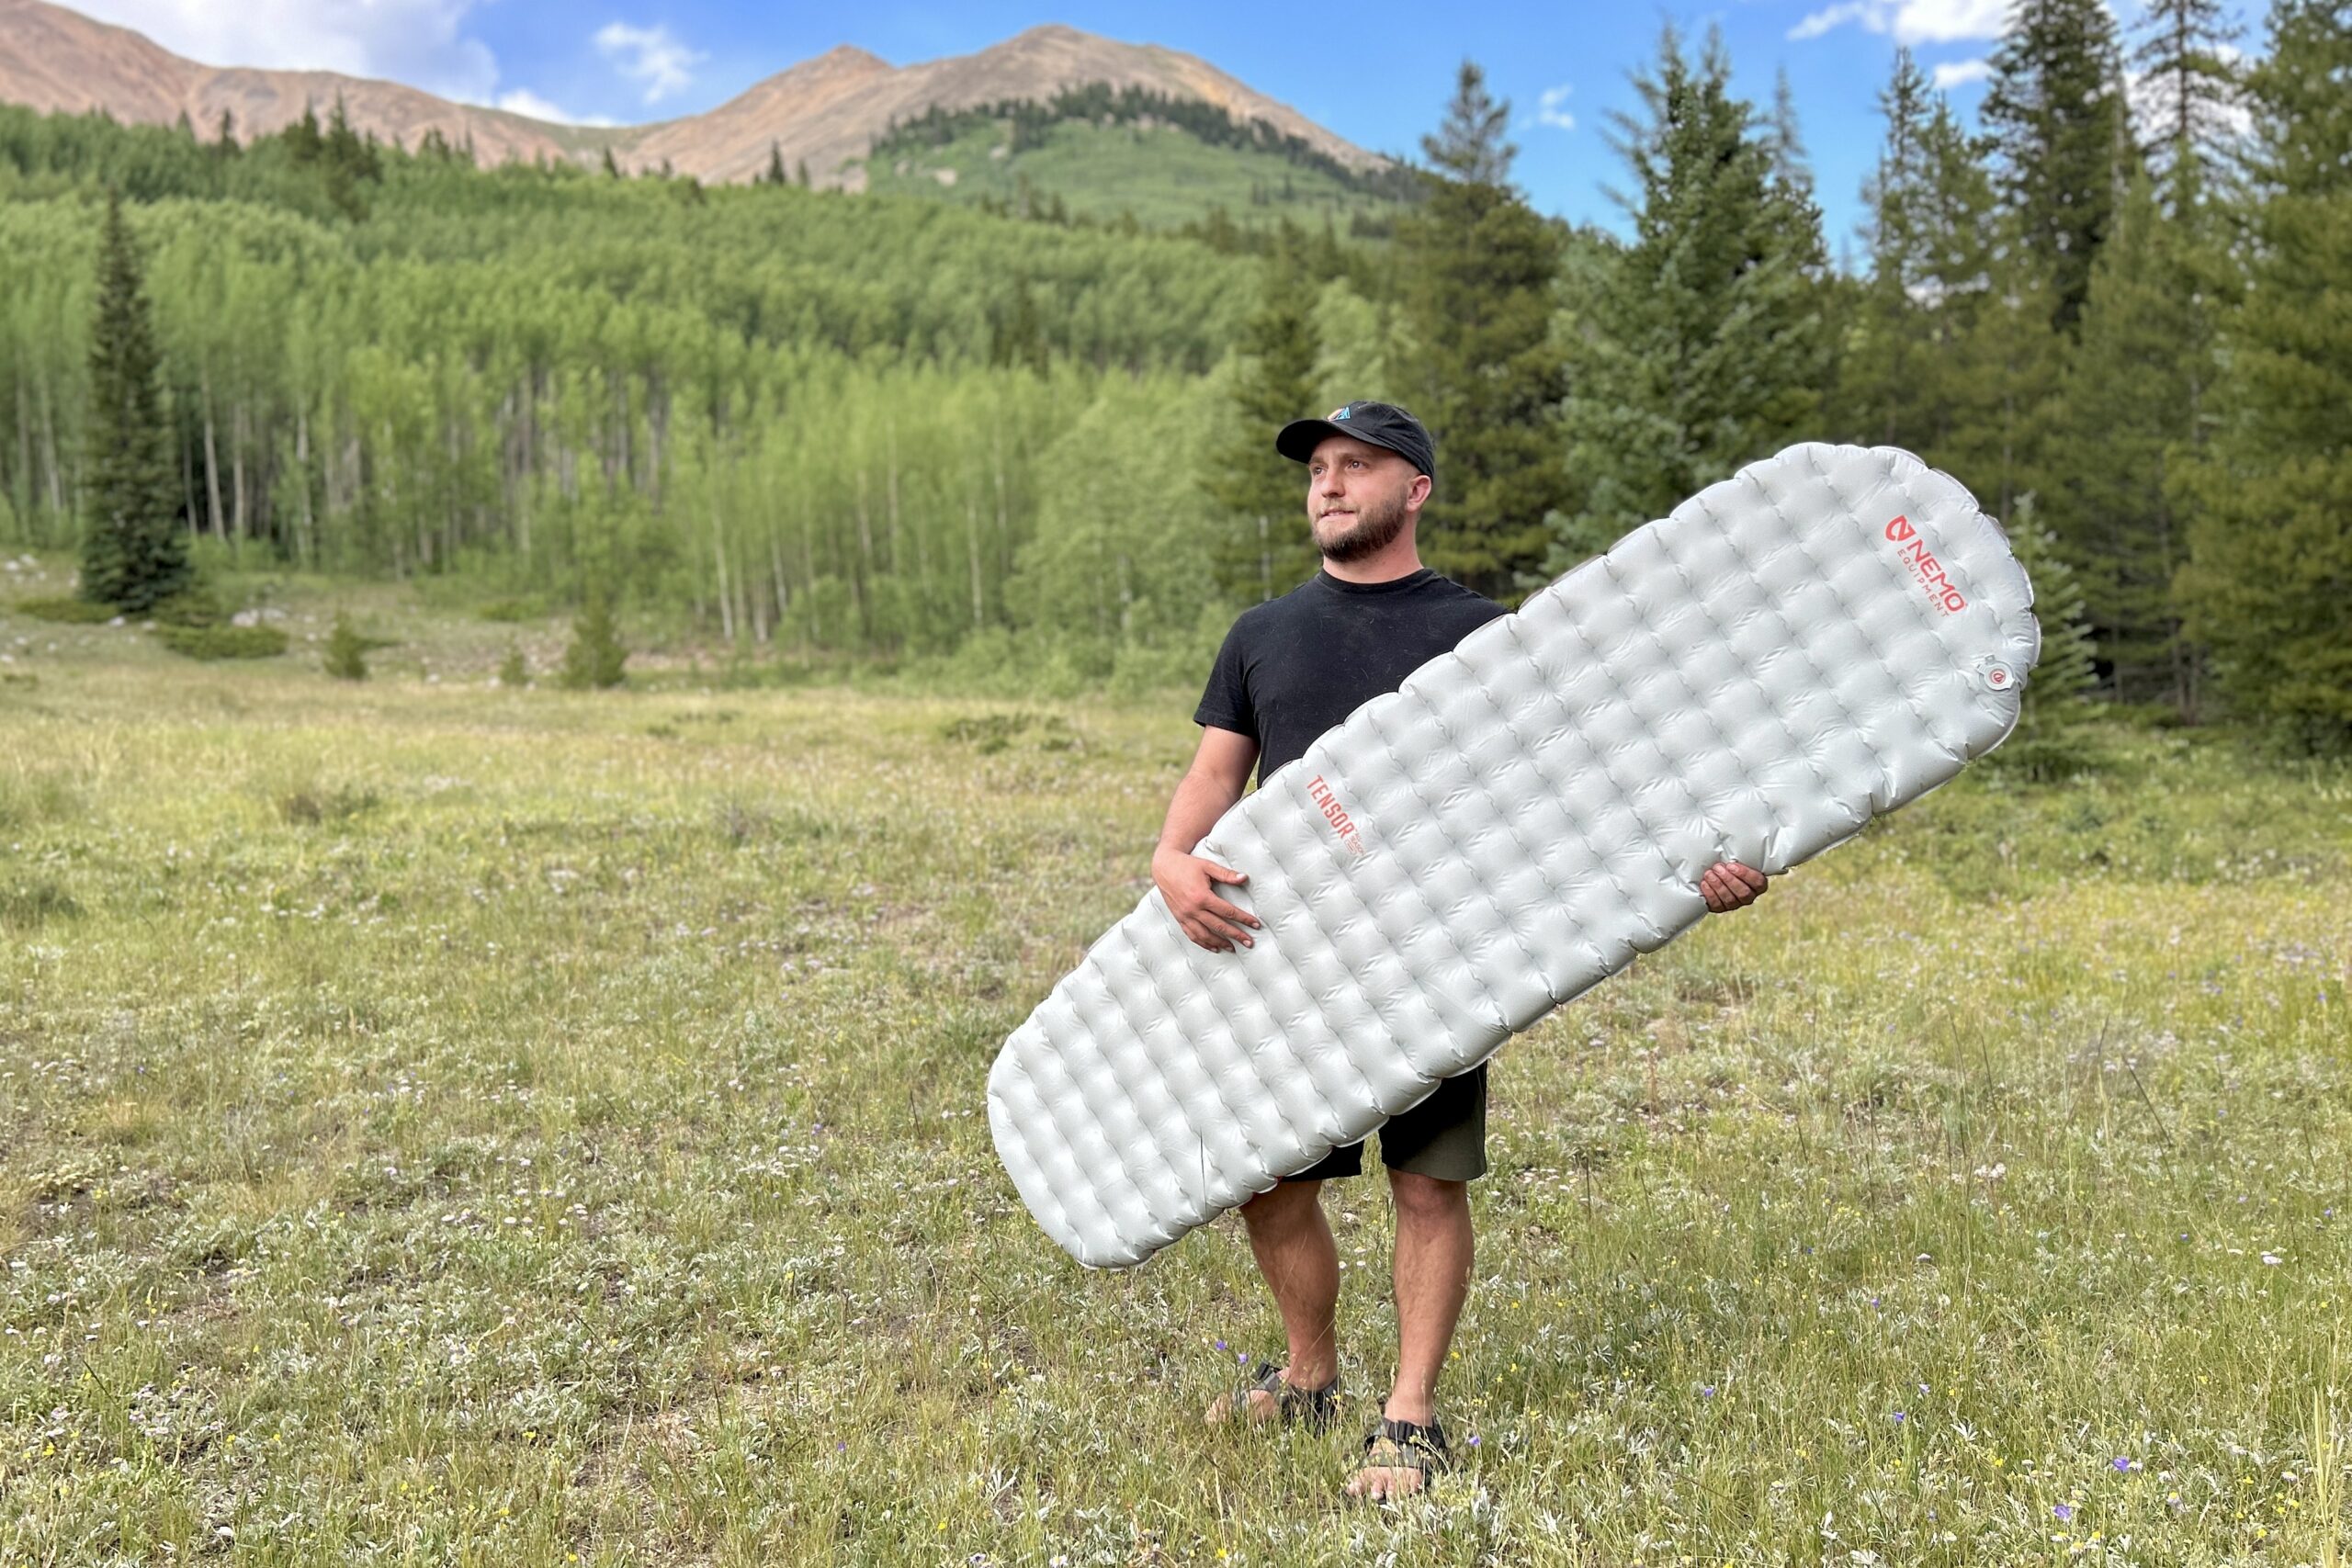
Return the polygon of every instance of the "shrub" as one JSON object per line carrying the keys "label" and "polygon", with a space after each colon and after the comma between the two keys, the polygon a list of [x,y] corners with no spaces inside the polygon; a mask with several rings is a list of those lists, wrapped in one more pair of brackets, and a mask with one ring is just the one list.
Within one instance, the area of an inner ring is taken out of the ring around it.
{"label": "shrub", "polygon": [[288,646],[288,635],[277,627],[263,626],[187,626],[160,625],[155,634],[159,641],[176,653],[198,660],[254,659],[273,657],[286,652]]}
{"label": "shrub", "polygon": [[194,586],[157,603],[150,614],[160,626],[185,628],[209,628],[222,626],[230,619],[216,593],[209,587]]}
{"label": "shrub", "polygon": [[102,624],[112,620],[120,613],[110,605],[69,596],[22,600],[10,606],[14,611],[40,620],[62,624]]}
{"label": "shrub", "polygon": [[333,678],[349,681],[360,681],[368,678],[368,671],[365,660],[366,642],[352,625],[346,614],[338,611],[326,645],[324,659],[324,671]]}
{"label": "shrub", "polygon": [[517,640],[510,639],[503,658],[497,671],[497,679],[500,685],[506,688],[520,688],[528,683],[529,673],[527,665]]}

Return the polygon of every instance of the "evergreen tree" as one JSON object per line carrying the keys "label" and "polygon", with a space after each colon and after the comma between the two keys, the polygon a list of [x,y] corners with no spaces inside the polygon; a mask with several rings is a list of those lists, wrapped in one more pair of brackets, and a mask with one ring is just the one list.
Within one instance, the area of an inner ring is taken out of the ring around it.
{"label": "evergreen tree", "polygon": [[613,149],[609,144],[603,149],[602,157],[603,173],[609,178],[616,180],[622,178],[622,173],[618,165]]}
{"label": "evergreen tree", "polygon": [[2008,31],[1992,57],[1992,79],[1981,113],[2002,159],[2002,195],[2018,218],[2024,244],[2050,269],[2053,326],[2072,332],[2087,297],[2091,265],[2110,225],[2117,197],[2119,154],[2130,147],[2115,22],[2101,0],[2017,0]]}
{"label": "evergreen tree", "polygon": [[214,145],[217,152],[223,157],[233,156],[241,151],[234,133],[234,118],[232,110],[224,107],[218,122],[218,132]]}
{"label": "evergreen tree", "polygon": [[2142,155],[2161,167],[2183,149],[2211,167],[2228,164],[2232,112],[2241,97],[2241,86],[2231,51],[2241,29],[2227,19],[2222,0],[2150,0],[2141,24],[2143,35],[2130,60],[2149,105],[2148,123],[2142,127]]}
{"label": "evergreen tree", "polygon": [[813,182],[808,165],[805,158],[797,161],[797,182],[804,189],[813,188]]}
{"label": "evergreen tree", "polygon": [[1993,755],[2004,767],[2039,781],[2063,778],[2098,761],[2088,726],[2094,710],[2088,697],[2096,682],[2091,632],[2079,583],[2050,531],[2041,524],[2031,495],[2019,498],[2005,529],[2012,552],[2030,581],[2042,639],[2041,656],[2024,687],[2018,728]]}
{"label": "evergreen tree", "polygon": [[623,668],[629,652],[621,640],[606,595],[600,587],[592,587],[574,623],[573,638],[566,649],[560,683],[570,691],[613,687],[623,683]]}
{"label": "evergreen tree", "polygon": [[1885,141],[1864,191],[1872,265],[1857,307],[1852,345],[1839,386],[1842,426],[1864,442],[1926,450],[1936,434],[1934,366],[1930,344],[1930,302],[1942,292],[1934,242],[1935,194],[1929,148],[1934,95],[1908,49],[1897,49],[1893,75],[1877,100],[1887,128]]}
{"label": "evergreen tree", "polygon": [[2111,692],[2120,700],[2168,700],[2185,718],[2196,716],[2197,666],[2173,603],[2172,582],[2188,552],[2167,481],[2170,466],[2191,456],[2206,434],[2202,413],[2217,372],[2217,333],[2232,283],[2214,215],[2202,191],[2199,158],[2187,148],[2167,168],[2165,198],[2146,175],[2135,179],[2096,266],[2076,351],[2068,364],[2058,408],[2063,446],[2098,459],[2069,463],[2051,508],[2070,552],[2085,568],[2084,583]]}
{"label": "evergreen tree", "polygon": [[337,611],[324,651],[323,671],[333,678],[348,681],[361,681],[368,678],[368,671],[365,659],[365,643],[345,612]]}
{"label": "evergreen tree", "polygon": [[118,197],[110,196],[99,248],[96,310],[91,342],[81,592],[85,598],[140,614],[187,588],[192,579],[180,517],[180,485],[158,385],[159,356],[142,284],[140,260]]}
{"label": "evergreen tree", "polygon": [[1730,65],[1716,37],[1694,63],[1669,28],[1654,67],[1635,81],[1646,117],[1618,116],[1615,144],[1634,175],[1634,240],[1612,258],[1578,343],[1568,409],[1572,469],[1591,487],[1584,511],[1562,521],[1545,574],[1555,576],[1747,461],[1767,456],[1813,427],[1828,364],[1822,297],[1823,257],[1817,209],[1775,169],[1776,147],[1748,104],[1729,92]]}
{"label": "evergreen tree", "polygon": [[761,182],[771,186],[780,187],[789,183],[786,168],[781,156],[780,146],[776,141],[771,140],[771,156]]}
{"label": "evergreen tree", "polygon": [[288,125],[281,134],[290,158],[299,165],[318,162],[323,149],[323,140],[313,105],[307,101],[301,116]]}
{"label": "evergreen tree", "polygon": [[1302,468],[1273,451],[1273,434],[1288,421],[1322,412],[1314,406],[1318,339],[1312,314],[1316,295],[1293,233],[1284,231],[1267,265],[1260,307],[1247,325],[1238,349],[1245,357],[1231,390],[1232,434],[1214,454],[1205,487],[1228,521],[1214,559],[1220,588],[1250,603],[1275,597],[1314,575],[1318,558],[1305,516],[1306,481]]}
{"label": "evergreen tree", "polygon": [[2215,433],[2202,455],[2181,469],[2177,498],[2189,509],[2188,557],[2177,584],[2186,627],[2211,649],[2215,684],[2233,710],[2267,724],[2299,750],[2352,752],[2352,96],[2342,85],[2352,73],[2352,12],[2339,0],[2273,0],[2270,51],[2248,79],[2256,128],[2252,172],[2261,199],[2251,215],[2252,254],[2245,299],[2224,324],[2222,370],[2213,393]]}
{"label": "evergreen tree", "polygon": [[1565,385],[1563,357],[1552,336],[1553,296],[1562,245],[1553,225],[1527,207],[1509,182],[1515,148],[1503,139],[1510,106],[1488,94],[1478,66],[1464,61],[1445,120],[1437,134],[1423,138],[1424,153],[1438,175],[1421,207],[1397,226],[1405,312],[1421,375],[1405,400],[1432,433],[1437,449],[1436,487],[1423,514],[1419,547],[1429,565],[1493,597],[1507,593],[1544,560],[1548,540],[1545,516],[1567,499],[1555,419]]}

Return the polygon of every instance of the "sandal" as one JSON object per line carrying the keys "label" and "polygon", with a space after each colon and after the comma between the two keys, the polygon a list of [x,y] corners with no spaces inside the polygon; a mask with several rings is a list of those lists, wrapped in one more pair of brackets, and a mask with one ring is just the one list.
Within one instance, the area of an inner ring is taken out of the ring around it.
{"label": "sandal", "polygon": [[1329,1431],[1337,1420],[1339,1380],[1336,1375],[1329,1384],[1315,1390],[1300,1389],[1287,1382],[1283,1369],[1261,1361],[1255,1370],[1250,1386],[1231,1395],[1235,1415],[1247,1422],[1255,1414],[1249,1395],[1256,1392],[1264,1392],[1274,1398],[1278,1416],[1283,1425],[1300,1424],[1317,1436]]}
{"label": "sandal", "polygon": [[1452,1468],[1452,1460],[1442,1427],[1435,1419],[1424,1425],[1384,1417],[1364,1440],[1365,1454],[1358,1472],[1378,1469],[1408,1470],[1420,1474],[1420,1490],[1426,1491],[1433,1477]]}

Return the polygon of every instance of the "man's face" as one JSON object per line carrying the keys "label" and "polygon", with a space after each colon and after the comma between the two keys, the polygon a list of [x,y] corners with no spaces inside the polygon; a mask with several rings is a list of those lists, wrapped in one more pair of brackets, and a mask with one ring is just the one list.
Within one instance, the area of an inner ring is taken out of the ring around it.
{"label": "man's face", "polygon": [[1342,435],[1331,435],[1317,445],[1309,457],[1307,507],[1315,542],[1326,559],[1343,562],[1369,558],[1394,541],[1413,519],[1419,502],[1427,497],[1429,481],[1406,458],[1387,449]]}

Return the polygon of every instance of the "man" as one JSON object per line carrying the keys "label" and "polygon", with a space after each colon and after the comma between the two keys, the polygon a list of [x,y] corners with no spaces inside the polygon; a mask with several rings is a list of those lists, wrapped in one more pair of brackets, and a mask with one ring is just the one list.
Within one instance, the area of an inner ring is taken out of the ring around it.
{"label": "man", "polygon": [[[1240,796],[1254,762],[1261,782],[1299,757],[1318,736],[1506,609],[1421,565],[1417,525],[1434,482],[1434,441],[1406,410],[1381,401],[1354,401],[1323,420],[1295,420],[1277,434],[1277,451],[1306,465],[1306,509],[1323,568],[1308,583],[1238,616],[1221,649],[1195,717],[1204,732],[1196,756],[1176,792],[1151,865],[1156,883],[1187,937],[1212,952],[1251,943],[1261,922],[1216,891],[1247,881],[1246,874],[1192,854],[1193,846]],[[1379,1132],[1396,1212],[1394,1280],[1399,1325],[1398,1371],[1347,1493],[1379,1500],[1417,1492],[1448,1459],[1433,1394],[1466,1293],[1474,1251],[1467,1184],[1486,1172],[1484,1064],[1385,1123]],[[1241,1206],[1254,1257],[1280,1308],[1289,1346],[1286,1368],[1260,1367],[1256,1386],[1216,1401],[1206,1419],[1302,1420],[1320,1431],[1337,1416],[1335,1314],[1339,1280],[1337,1247],[1320,1204],[1321,1183],[1361,1175],[1363,1145],[1339,1149]],[[1763,874],[1730,862],[1707,871],[1700,886],[1710,909],[1739,908],[1765,891]]]}

